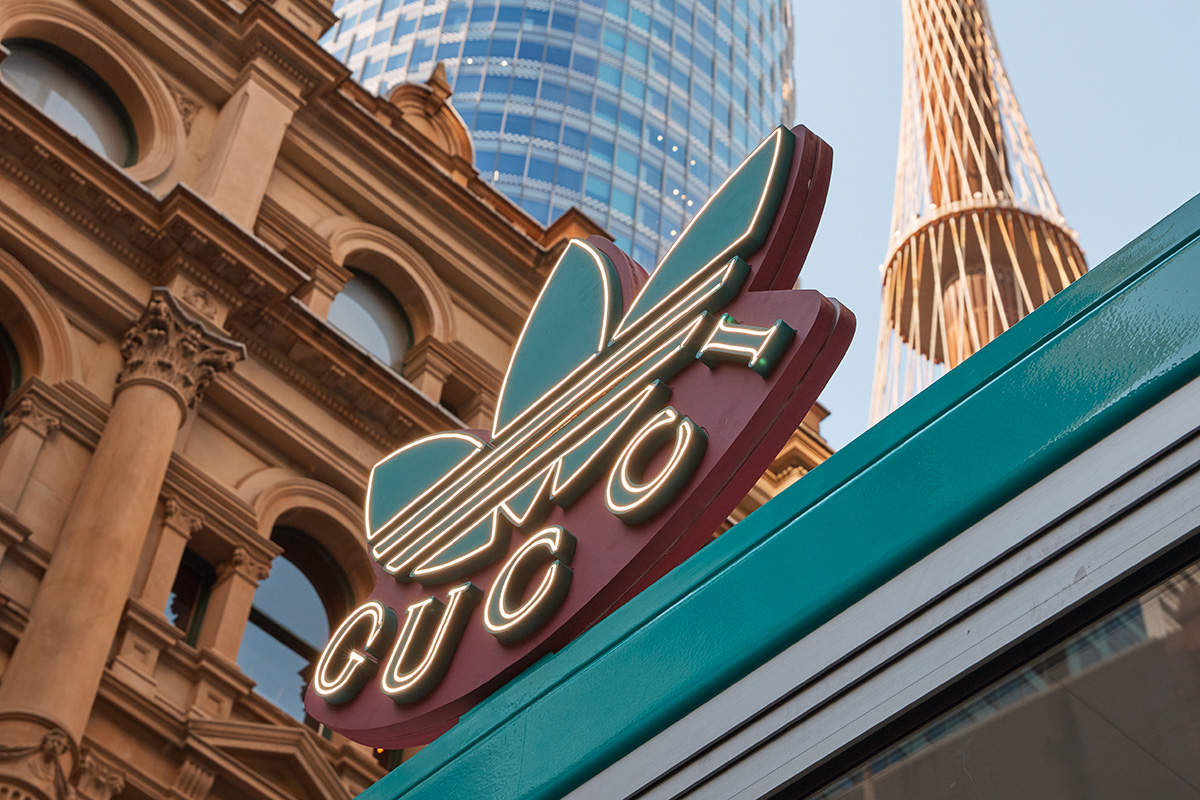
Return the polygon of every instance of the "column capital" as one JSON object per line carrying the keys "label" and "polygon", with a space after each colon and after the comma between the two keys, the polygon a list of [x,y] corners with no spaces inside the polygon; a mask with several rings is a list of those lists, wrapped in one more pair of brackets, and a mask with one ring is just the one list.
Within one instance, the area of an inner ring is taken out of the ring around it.
{"label": "column capital", "polygon": [[254,559],[244,547],[239,546],[234,549],[231,558],[220,564],[217,569],[218,581],[222,581],[232,574],[236,574],[256,585],[267,578],[270,572],[270,565]]}
{"label": "column capital", "polygon": [[163,523],[188,539],[203,527],[204,519],[173,496],[166,496],[163,502]]}
{"label": "column capital", "polygon": [[52,432],[59,430],[61,423],[59,418],[45,410],[41,403],[31,395],[25,394],[5,417],[6,429],[11,430],[19,426],[26,427],[44,439]]}
{"label": "column capital", "polygon": [[231,371],[236,363],[245,357],[245,346],[219,334],[188,313],[170,291],[156,286],[145,310],[123,338],[120,350],[126,364],[117,377],[117,393],[131,385],[152,384],[164,389],[176,399],[183,416],[201,400],[204,391],[218,373]]}

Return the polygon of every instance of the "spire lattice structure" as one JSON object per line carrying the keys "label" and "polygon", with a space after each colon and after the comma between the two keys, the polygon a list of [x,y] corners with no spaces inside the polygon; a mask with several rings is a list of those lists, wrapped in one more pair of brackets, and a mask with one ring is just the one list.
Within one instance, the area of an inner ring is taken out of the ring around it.
{"label": "spire lattice structure", "polygon": [[889,254],[882,268],[882,314],[871,410],[872,421],[878,420],[1003,332],[1087,270],[1083,254],[1056,203],[1004,69],[983,0],[903,0],[904,60],[902,116]]}

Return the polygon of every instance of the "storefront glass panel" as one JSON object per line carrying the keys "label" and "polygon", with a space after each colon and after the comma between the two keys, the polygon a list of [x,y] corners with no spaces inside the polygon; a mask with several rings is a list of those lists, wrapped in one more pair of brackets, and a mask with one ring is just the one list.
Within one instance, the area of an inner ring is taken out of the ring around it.
{"label": "storefront glass panel", "polygon": [[1200,798],[1200,609],[1200,564],[1193,564],[1024,667],[998,681],[814,795],[812,800],[921,800],[1041,798],[1092,800],[1147,798],[1166,800]]}

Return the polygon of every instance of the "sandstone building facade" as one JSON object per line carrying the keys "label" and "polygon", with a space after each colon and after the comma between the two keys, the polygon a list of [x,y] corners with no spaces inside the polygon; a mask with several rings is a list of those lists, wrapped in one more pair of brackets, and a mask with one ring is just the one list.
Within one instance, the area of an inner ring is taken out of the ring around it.
{"label": "sandstone building facade", "polygon": [[[478,178],[469,137],[441,73],[378,98],[360,88],[315,41],[335,18],[324,0],[1,0],[0,10],[0,375],[0,800],[346,798],[378,779],[396,754],[377,754],[305,719],[298,699],[308,662],[343,614],[360,603],[375,583],[359,521],[367,476],[374,462],[407,441],[448,427],[489,427],[504,366],[535,295],[567,238],[604,232],[577,210],[544,227]],[[737,516],[829,453],[817,431],[817,409]]]}

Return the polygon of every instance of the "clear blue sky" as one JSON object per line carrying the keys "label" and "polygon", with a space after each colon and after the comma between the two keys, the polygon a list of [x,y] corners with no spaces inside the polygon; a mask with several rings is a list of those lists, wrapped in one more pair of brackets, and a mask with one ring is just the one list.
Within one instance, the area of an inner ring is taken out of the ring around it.
{"label": "clear blue sky", "polygon": [[[1061,208],[1093,267],[1200,191],[1200,5],[1193,0],[991,0],[989,11],[1008,75]],[[796,73],[798,120],[833,145],[835,154],[832,184],[824,217],[802,278],[803,285],[837,298],[853,310],[859,320],[855,342],[820,400],[833,412],[821,429],[833,446],[842,447],[866,428],[879,316],[879,266],[885,255],[893,192],[899,120],[901,67],[901,0],[796,0]]]}

